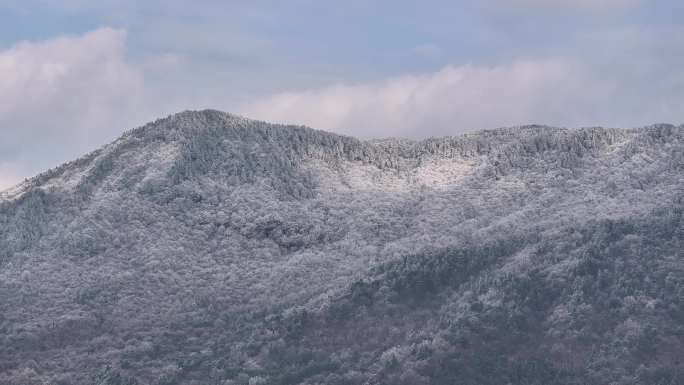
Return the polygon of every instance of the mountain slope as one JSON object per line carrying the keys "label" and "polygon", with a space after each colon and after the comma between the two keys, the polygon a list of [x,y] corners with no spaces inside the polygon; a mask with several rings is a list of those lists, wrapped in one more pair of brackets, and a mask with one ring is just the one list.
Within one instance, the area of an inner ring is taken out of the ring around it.
{"label": "mountain slope", "polygon": [[681,356],[684,351],[684,244],[684,126],[659,125],[632,130],[596,128],[572,130],[533,126],[484,131],[447,139],[362,141],[302,127],[273,125],[214,111],[184,112],[130,131],[110,145],[26,182],[0,196],[0,383],[111,384],[235,383],[324,384],[683,384]]}

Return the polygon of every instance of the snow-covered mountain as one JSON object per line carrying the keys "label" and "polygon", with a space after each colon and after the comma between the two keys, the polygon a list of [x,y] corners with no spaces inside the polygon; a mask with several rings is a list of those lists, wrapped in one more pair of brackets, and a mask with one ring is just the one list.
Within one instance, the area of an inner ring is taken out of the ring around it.
{"label": "snow-covered mountain", "polygon": [[302,127],[275,125],[210,110],[177,114],[125,133],[120,139],[75,161],[46,172],[0,194],[0,384],[662,384],[684,384],[684,126],[656,125],[637,129],[518,127],[416,141],[394,139],[365,141]]}

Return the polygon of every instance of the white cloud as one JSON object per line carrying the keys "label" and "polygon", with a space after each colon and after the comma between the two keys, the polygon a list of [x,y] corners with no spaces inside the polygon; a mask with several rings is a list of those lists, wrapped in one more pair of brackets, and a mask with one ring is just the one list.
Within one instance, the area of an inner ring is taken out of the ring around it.
{"label": "white cloud", "polygon": [[612,126],[644,125],[669,119],[675,122],[682,119],[681,112],[671,106],[684,105],[684,93],[680,88],[663,92],[663,88],[652,82],[652,90],[631,77],[633,72],[616,70],[611,75],[577,60],[557,59],[517,61],[505,66],[451,66],[434,73],[398,77],[375,83],[351,85],[342,84],[318,89],[284,92],[244,105],[240,111],[249,116],[272,121],[306,124],[315,127],[363,137],[403,136],[412,137],[455,134],[469,130],[535,123],[565,126],[603,125]]}
{"label": "white cloud", "polygon": [[561,60],[542,61],[519,61],[508,66],[492,67],[463,66],[457,67],[447,67],[436,73],[398,77],[377,83],[356,85],[340,85],[318,89],[281,93],[244,106],[242,111],[247,115],[269,120],[288,122],[300,122],[316,127],[366,137],[374,137],[391,135],[415,137],[419,136],[455,133],[473,129],[502,126],[533,121],[554,115],[569,116],[572,104],[583,91],[584,75],[574,62]]}
{"label": "white cloud", "polygon": [[[72,125],[72,130],[96,129],[104,123],[109,123],[117,114],[134,106],[142,89],[142,79],[139,73],[125,61],[125,31],[104,28],[76,37],[64,37],[38,43],[22,42],[7,50],[0,52],[0,90],[0,120],[3,124],[3,136],[17,139],[27,135],[16,130],[39,130],[46,134],[50,131],[64,128],[65,123]],[[31,132],[31,137],[35,138],[35,132]],[[55,125],[55,116],[59,124]]]}
{"label": "white cloud", "polygon": [[91,149],[105,139],[113,138],[139,115],[143,84],[141,73],[125,60],[125,31],[104,28],[79,36],[62,37],[42,42],[22,42],[0,53],[0,135],[0,162],[19,162],[29,158],[32,164],[31,171],[41,171],[37,167],[50,166]]}

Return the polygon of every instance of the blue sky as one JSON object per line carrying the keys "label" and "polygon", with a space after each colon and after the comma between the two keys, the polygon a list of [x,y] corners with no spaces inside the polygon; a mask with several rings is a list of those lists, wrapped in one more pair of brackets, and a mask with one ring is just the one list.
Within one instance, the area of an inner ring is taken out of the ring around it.
{"label": "blue sky", "polygon": [[659,122],[681,123],[684,98],[684,2],[673,0],[603,0],[319,1],[307,0],[257,1],[101,0],[0,0],[0,183],[0,189],[84,153],[117,137],[121,132],[155,118],[185,109],[216,108],[266,120],[304,124],[362,138],[393,136],[412,137],[455,134],[476,129],[534,123],[573,127],[591,125],[638,126]]}

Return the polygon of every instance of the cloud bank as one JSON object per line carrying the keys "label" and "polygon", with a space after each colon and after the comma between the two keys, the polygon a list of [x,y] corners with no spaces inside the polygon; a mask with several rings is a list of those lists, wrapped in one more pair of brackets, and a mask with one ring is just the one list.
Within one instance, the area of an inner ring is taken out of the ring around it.
{"label": "cloud bank", "polygon": [[115,137],[137,113],[144,87],[141,72],[125,60],[125,31],[103,28],[78,36],[67,36],[36,43],[32,42],[21,42],[0,53],[0,126],[2,130],[2,140],[0,144],[0,188],[8,186],[18,181],[19,175],[25,172],[33,173],[68,159],[75,151],[84,152],[89,150],[104,137]]}
{"label": "cloud bank", "polygon": [[343,84],[316,89],[284,92],[244,105],[240,111],[246,115],[271,121],[301,123],[320,128],[368,138],[385,136],[422,137],[432,135],[451,135],[470,130],[536,123],[565,126],[605,125],[609,126],[644,125],[659,121],[681,119],[681,112],[675,105],[684,105],[684,88],[666,92],[657,86],[652,90],[639,87],[640,95],[632,88],[637,82],[626,79],[629,74],[616,69],[613,76],[608,76],[585,63],[575,60],[558,58],[542,60],[524,60],[501,66],[449,66],[435,73],[397,77],[382,82],[352,85]]}

